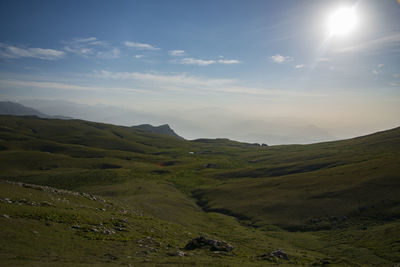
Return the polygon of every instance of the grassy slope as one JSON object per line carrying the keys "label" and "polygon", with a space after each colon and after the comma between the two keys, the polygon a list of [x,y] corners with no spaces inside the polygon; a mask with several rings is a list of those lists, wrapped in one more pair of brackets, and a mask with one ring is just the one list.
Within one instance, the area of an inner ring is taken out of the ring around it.
{"label": "grassy slope", "polygon": [[196,190],[195,195],[210,209],[225,209],[230,210],[252,219],[255,224],[276,224],[281,226],[298,228],[329,227],[323,223],[331,217],[345,216],[351,218],[359,218],[375,216],[381,219],[397,219],[400,215],[400,181],[399,177],[400,165],[400,127],[393,130],[368,136],[345,141],[324,143],[305,146],[285,146],[270,148],[268,152],[262,153],[249,153],[244,156],[250,162],[255,162],[256,167],[249,166],[245,168],[215,174],[216,177],[235,177],[216,186]]}
{"label": "grassy slope", "polygon": [[[277,263],[272,259],[266,261],[256,256],[273,250],[277,247],[285,249],[291,255],[291,264],[308,265],[324,255],[295,246],[286,241],[274,236],[274,230],[267,234],[259,230],[249,230],[234,219],[223,215],[212,213],[207,214],[188,209],[187,214],[200,221],[186,226],[142,214],[141,210],[136,208],[130,203],[113,199],[103,202],[99,197],[95,200],[73,192],[56,192],[0,182],[0,235],[2,244],[0,252],[2,266],[25,265],[56,266],[117,265],[167,265],[192,264],[218,266],[225,265],[236,266],[240,265],[255,266]],[[168,255],[182,249],[189,240],[197,236],[199,231],[215,238],[227,240],[235,247],[235,253],[215,253],[206,249],[186,252],[188,256],[183,258]],[[116,231],[110,234],[106,231]]]}
{"label": "grassy slope", "polygon": [[[330,261],[339,264],[370,264],[387,265],[399,261],[399,206],[399,129],[350,140],[303,146],[285,146],[263,147],[224,140],[206,140],[188,141],[142,132],[129,128],[74,120],[68,121],[0,116],[0,178],[47,185],[100,195],[128,209],[138,210],[156,224],[171,224],[177,234],[170,241],[179,247],[200,232],[234,243],[236,255],[215,255],[203,250],[186,258],[168,257],[166,247],[151,256],[130,255],[141,250],[128,242],[113,240],[108,247],[100,242],[94,242],[82,235],[76,241],[67,241],[65,246],[87,246],[86,256],[72,253],[60,256],[62,249],[46,245],[46,239],[39,238],[41,244],[28,255],[23,254],[21,240],[27,240],[30,233],[7,235],[12,229],[6,225],[1,232],[10,248],[0,252],[11,262],[25,263],[38,261],[35,255],[42,255],[46,251],[58,256],[58,261],[75,263],[81,257],[97,263],[118,263],[151,261],[160,263],[166,261],[178,262],[187,261],[208,264],[214,262],[230,264],[273,264],[256,256],[280,248],[288,251],[293,263],[309,265],[320,258],[333,257]],[[96,255],[104,255],[115,244],[122,248],[115,260],[110,256],[96,260]],[[20,217],[21,228],[27,228],[32,223],[40,224],[46,221]],[[19,213],[15,205],[0,203],[4,214]],[[68,223],[60,223],[60,233],[76,238]],[[223,214],[203,211],[196,203],[197,201],[207,210],[232,214],[245,220],[239,221]],[[138,222],[138,232],[128,234],[137,241],[144,225]],[[14,188],[1,191],[4,197],[14,197]],[[167,228],[158,227],[162,240],[169,233]],[[58,206],[51,211],[55,213],[62,211]],[[87,211],[78,209],[72,213],[83,213]],[[293,230],[309,230],[305,232],[293,232]],[[1,219],[2,224],[11,221]],[[62,243],[59,237],[52,237]]]}

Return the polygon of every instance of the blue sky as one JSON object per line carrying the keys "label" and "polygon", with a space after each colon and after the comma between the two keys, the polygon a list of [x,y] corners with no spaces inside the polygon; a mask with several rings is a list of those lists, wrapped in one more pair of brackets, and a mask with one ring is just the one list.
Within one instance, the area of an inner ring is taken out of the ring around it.
{"label": "blue sky", "polygon": [[[400,5],[397,0],[319,1],[308,0],[300,1],[285,0],[273,1],[105,1],[0,1],[0,99],[19,101],[27,99],[67,100],[80,103],[95,104],[99,103],[151,112],[163,113],[173,111],[183,116],[193,110],[218,109],[243,115],[243,119],[295,118],[328,130],[342,136],[393,127],[399,124],[400,104]],[[354,8],[357,16],[357,26],[346,36],[329,36],[328,19],[333,12],[342,6]]]}

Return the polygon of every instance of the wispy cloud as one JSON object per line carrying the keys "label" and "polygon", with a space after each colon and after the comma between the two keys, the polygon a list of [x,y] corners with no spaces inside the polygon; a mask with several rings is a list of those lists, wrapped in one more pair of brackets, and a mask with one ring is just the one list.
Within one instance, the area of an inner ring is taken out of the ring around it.
{"label": "wispy cloud", "polygon": [[179,87],[186,86],[219,86],[233,83],[237,80],[229,79],[215,79],[201,78],[184,74],[178,74],[180,75],[172,74],[149,73],[133,72],[112,72],[104,70],[99,71],[95,71],[95,76],[101,78],[117,80],[130,80],[128,79],[159,83],[167,86],[170,85],[174,85]]}
{"label": "wispy cloud", "polygon": [[124,72],[114,72],[103,70],[99,71],[95,71],[95,76],[99,78],[118,80],[131,80],[136,82],[134,83],[144,88],[148,88],[156,90],[161,90],[185,92],[194,92],[201,93],[212,92],[234,94],[240,94],[264,96],[314,96],[322,96],[313,94],[300,92],[293,92],[286,90],[279,90],[253,87],[243,86],[237,79],[212,79],[204,77],[189,75],[185,73],[181,74],[157,73]]}
{"label": "wispy cloud", "polygon": [[371,72],[376,75],[380,74],[382,71],[383,66],[384,68],[384,64],[378,64],[376,69],[375,69]]}
{"label": "wispy cloud", "polygon": [[306,66],[303,64],[298,64],[300,65],[296,65],[295,68],[298,69],[304,68]]}
{"label": "wispy cloud", "polygon": [[317,58],[316,61],[319,62],[327,62],[331,61],[331,58],[323,57],[319,57],[321,58]]}
{"label": "wispy cloud", "polygon": [[134,56],[136,59],[139,59],[143,57],[143,55],[139,54],[138,54]]}
{"label": "wispy cloud", "polygon": [[176,63],[186,65],[209,66],[207,65],[218,64],[237,64],[241,62],[239,60],[231,59],[220,59],[216,60],[212,59],[209,60],[192,58],[184,58],[179,60],[174,60],[171,62]]}
{"label": "wispy cloud", "polygon": [[240,81],[235,79],[211,78],[200,76],[196,76],[185,73],[178,74],[174,73],[140,72],[115,72],[103,70],[93,72],[90,76],[98,78],[115,80],[112,86],[84,85],[77,83],[69,82],[32,80],[28,77],[21,77],[21,79],[0,79],[0,88],[29,88],[46,89],[68,91],[82,91],[103,92],[115,94],[119,93],[124,94],[140,93],[147,94],[159,94],[170,91],[182,93],[197,94],[207,94],[211,93],[232,94],[261,96],[288,97],[325,97],[325,95],[311,93],[307,92],[284,90],[279,90],[267,88],[243,86]]}
{"label": "wispy cloud", "polygon": [[115,48],[109,49],[111,50],[102,51],[98,51],[96,55],[98,58],[109,59],[114,59],[119,58],[120,54],[120,50],[119,49],[114,47]]}
{"label": "wispy cloud", "polygon": [[292,61],[294,60],[294,58],[289,56],[283,56],[279,54],[277,54],[275,55],[270,57],[271,60],[275,63],[282,63]]}
{"label": "wispy cloud", "polygon": [[356,45],[350,46],[335,50],[334,52],[338,53],[359,52],[369,51],[373,49],[374,51],[387,48],[388,46],[392,46],[400,48],[400,34],[399,32],[395,32],[388,35],[379,37],[374,39],[368,40]]}
{"label": "wispy cloud", "polygon": [[120,54],[120,50],[116,47],[112,47],[108,42],[100,40],[95,37],[89,37],[87,38],[75,38],[71,40],[61,42],[66,45],[64,47],[64,51],[78,55],[86,58],[91,57],[95,57],[99,58],[108,59],[118,58]]}
{"label": "wispy cloud", "polygon": [[150,44],[144,43],[135,42],[127,41],[123,43],[126,47],[133,48],[140,50],[159,50],[161,49]]}
{"label": "wispy cloud", "polygon": [[65,83],[57,82],[30,81],[12,80],[0,80],[0,85],[3,86],[25,87],[50,89],[74,91],[94,91],[117,92],[115,91],[124,92],[137,92],[146,93],[149,91],[134,88],[124,87],[112,87],[90,86],[84,86]]}
{"label": "wispy cloud", "polygon": [[7,45],[2,43],[0,43],[0,57],[5,58],[34,58],[48,60],[54,60],[63,58],[65,56],[65,52],[58,50],[53,49],[33,48],[29,48],[19,47],[11,45]]}
{"label": "wispy cloud", "polygon": [[65,46],[64,49],[67,52],[73,53],[79,55],[87,57],[88,56],[92,54],[94,54],[94,49],[85,47],[75,47]]}
{"label": "wispy cloud", "polygon": [[78,43],[84,44],[96,46],[106,46],[109,44],[105,41],[100,40],[95,37],[90,37],[86,38],[75,38],[69,41],[63,43],[72,44],[80,44]]}
{"label": "wispy cloud", "polygon": [[148,85],[160,89],[178,91],[193,91],[216,90],[223,91],[228,87],[237,87],[237,80],[233,79],[212,79],[204,77],[200,77],[186,74],[186,73],[179,74],[161,73],[157,73],[149,72],[145,73],[139,72],[113,72],[104,70],[94,72],[96,77],[100,78],[118,80],[134,80],[145,86]]}
{"label": "wispy cloud", "polygon": [[184,50],[170,50],[169,53],[171,56],[184,56],[185,52]]}
{"label": "wispy cloud", "polygon": [[239,60],[231,59],[220,59],[216,62],[222,64],[237,64],[241,62]]}
{"label": "wispy cloud", "polygon": [[181,64],[188,65],[208,66],[207,65],[215,64],[217,62],[214,60],[207,60],[191,58],[184,58],[182,59],[174,62]]}

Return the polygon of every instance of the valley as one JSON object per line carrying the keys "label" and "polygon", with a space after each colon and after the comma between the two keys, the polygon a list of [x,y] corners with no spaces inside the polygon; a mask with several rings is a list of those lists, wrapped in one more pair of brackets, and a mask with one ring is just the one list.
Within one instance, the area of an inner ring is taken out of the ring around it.
{"label": "valley", "polygon": [[[263,146],[222,139],[199,139],[191,141],[134,128],[77,120],[42,119],[35,117],[0,116],[0,225],[2,265],[62,266],[115,265],[136,266],[203,265],[218,266],[311,266],[392,266],[399,262],[400,241],[400,127],[390,130],[348,140],[302,145]],[[190,250],[184,249],[190,240],[202,236],[227,242],[234,247],[232,251],[214,251],[206,247]],[[271,255],[276,250],[283,250],[289,259]]]}

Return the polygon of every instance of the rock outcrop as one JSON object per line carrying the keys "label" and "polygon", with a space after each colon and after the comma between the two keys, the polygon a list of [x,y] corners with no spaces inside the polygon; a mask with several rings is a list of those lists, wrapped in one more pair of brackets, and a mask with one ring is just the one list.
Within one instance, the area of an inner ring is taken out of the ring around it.
{"label": "rock outcrop", "polygon": [[200,248],[208,248],[212,251],[222,251],[229,252],[233,250],[233,246],[227,242],[213,239],[208,239],[203,235],[193,239],[188,243],[186,244],[185,249],[188,250],[192,250]]}

